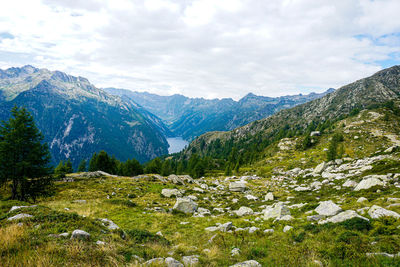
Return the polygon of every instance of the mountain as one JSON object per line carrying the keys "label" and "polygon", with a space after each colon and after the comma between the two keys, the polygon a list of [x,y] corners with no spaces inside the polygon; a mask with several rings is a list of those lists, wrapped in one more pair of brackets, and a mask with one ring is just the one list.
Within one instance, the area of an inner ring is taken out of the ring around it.
{"label": "mountain", "polygon": [[241,154],[251,153],[255,151],[261,152],[265,148],[271,143],[284,137],[288,137],[303,133],[309,129],[313,129],[318,125],[329,124],[330,121],[334,121],[346,116],[353,112],[371,107],[382,105],[390,101],[400,101],[400,66],[396,66],[380,71],[370,77],[359,80],[343,87],[322,97],[301,105],[288,109],[283,110],[267,118],[250,123],[246,125],[227,132],[213,132],[207,133],[194,140],[183,153],[186,158],[194,152],[221,158],[227,156],[222,151],[230,151],[231,148],[236,146],[239,150]]}
{"label": "mountain", "polygon": [[181,136],[185,139],[190,140],[204,133],[211,131],[223,131],[230,130],[249,123],[253,121],[267,117],[275,113],[280,110],[298,105],[323,96],[334,91],[332,88],[321,94],[312,93],[308,95],[299,95],[276,97],[277,98],[258,96],[250,93],[238,101],[229,98],[208,100],[203,98],[190,98],[177,94],[170,96],[163,96],[152,94],[145,92],[135,92],[123,89],[106,88],[105,91],[113,95],[129,97],[143,107],[163,120],[174,135]]}
{"label": "mountain", "polygon": [[10,110],[14,105],[26,107],[32,114],[38,127],[45,136],[45,140],[49,145],[53,163],[69,158],[75,166],[83,159],[89,159],[94,152],[104,150],[122,160],[130,158],[135,158],[142,162],[167,153],[168,145],[165,136],[171,134],[160,119],[147,111],[130,99],[110,95],[92,85],[86,78],[71,76],[59,71],[50,71],[46,69],[40,69],[30,66],[25,66],[21,68],[11,68],[4,70],[0,70],[0,90],[1,94],[0,105],[0,119],[7,120],[10,114]]}

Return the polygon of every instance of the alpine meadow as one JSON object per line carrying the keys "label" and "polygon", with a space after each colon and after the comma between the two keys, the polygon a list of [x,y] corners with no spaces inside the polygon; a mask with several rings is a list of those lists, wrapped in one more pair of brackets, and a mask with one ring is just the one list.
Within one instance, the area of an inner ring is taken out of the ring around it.
{"label": "alpine meadow", "polygon": [[257,267],[266,266],[400,266],[400,19],[400,2],[396,0],[281,1],[233,0],[226,1],[196,0],[96,0],[80,1],[17,0],[4,3],[0,13],[0,266],[153,266],[178,267],[201,266]]}

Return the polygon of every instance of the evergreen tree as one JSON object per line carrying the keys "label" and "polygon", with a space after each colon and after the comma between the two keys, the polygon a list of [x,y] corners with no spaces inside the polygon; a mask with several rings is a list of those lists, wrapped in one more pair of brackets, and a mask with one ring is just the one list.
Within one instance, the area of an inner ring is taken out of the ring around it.
{"label": "evergreen tree", "polygon": [[176,173],[179,174],[183,174],[185,171],[185,169],[183,161],[180,161],[177,166],[177,170]]}
{"label": "evergreen tree", "polygon": [[132,160],[128,160],[124,163],[121,163],[119,164],[120,168],[119,174],[125,176],[135,176],[141,174],[143,174],[143,168],[139,162],[135,159],[130,159]]}
{"label": "evergreen tree", "polygon": [[167,176],[171,174],[171,165],[169,160],[165,160],[162,165],[161,170],[161,175],[163,176]]}
{"label": "evergreen tree", "polygon": [[87,166],[87,162],[84,158],[80,163],[78,167],[78,170],[76,171],[81,172],[86,172]]}
{"label": "evergreen tree", "polygon": [[152,161],[148,162],[145,168],[145,173],[150,173],[159,174],[161,173],[162,163],[161,159],[157,157],[158,158],[153,159]]}
{"label": "evergreen tree", "polygon": [[25,200],[29,198],[35,199],[39,194],[45,194],[51,185],[50,170],[48,166],[50,159],[50,155],[47,144],[42,144],[43,136],[37,128],[34,122],[32,115],[24,108],[19,108],[15,106],[11,111],[12,116],[7,122],[3,122],[0,126],[0,183],[6,183],[11,180],[11,198],[16,199]]}
{"label": "evergreen tree", "polygon": [[71,160],[69,158],[65,164],[65,169],[66,173],[73,173],[73,169]]}
{"label": "evergreen tree", "polygon": [[95,152],[92,156],[92,157],[89,163],[89,171],[91,172],[96,171],[98,170],[97,163],[97,153]]}
{"label": "evergreen tree", "polygon": [[229,176],[232,175],[232,169],[231,164],[232,163],[228,162],[225,169],[225,176]]}

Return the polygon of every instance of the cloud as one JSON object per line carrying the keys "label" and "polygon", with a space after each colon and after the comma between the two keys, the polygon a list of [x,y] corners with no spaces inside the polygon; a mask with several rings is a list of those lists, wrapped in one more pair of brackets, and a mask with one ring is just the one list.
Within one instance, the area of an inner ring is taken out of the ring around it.
{"label": "cloud", "polygon": [[308,0],[263,1],[253,0],[185,0],[180,1],[156,0],[81,1],[45,0],[17,0],[7,2],[0,11],[0,33],[6,33],[14,38],[0,38],[0,66],[30,64],[51,69],[58,69],[76,75],[85,76],[98,87],[110,86],[152,92],[165,95],[175,93],[198,97],[232,97],[237,99],[250,92],[262,95],[273,96],[314,91],[322,91],[330,87],[338,87],[371,74],[390,64],[399,64],[400,20],[397,19],[400,2],[396,0],[383,0],[379,1],[361,0],[316,1]]}

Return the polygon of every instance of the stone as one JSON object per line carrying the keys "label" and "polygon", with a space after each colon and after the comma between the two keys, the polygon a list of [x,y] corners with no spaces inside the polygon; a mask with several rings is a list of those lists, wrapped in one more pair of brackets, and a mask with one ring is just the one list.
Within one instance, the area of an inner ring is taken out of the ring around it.
{"label": "stone", "polygon": [[271,207],[269,207],[263,210],[264,215],[263,216],[264,219],[267,220],[272,218],[277,219],[275,218],[280,218],[286,215],[290,215],[290,211],[288,207],[281,202],[277,203]]}
{"label": "stone", "polygon": [[341,186],[346,187],[353,187],[353,188],[357,186],[358,183],[354,181],[350,180],[348,180]]}
{"label": "stone", "polygon": [[283,228],[283,232],[287,232],[293,229],[293,227],[288,225],[287,225]]}
{"label": "stone", "polygon": [[361,197],[357,199],[357,203],[368,202],[368,199],[364,197]]}
{"label": "stone", "polygon": [[74,203],[85,204],[88,202],[85,200],[76,200],[72,201]]}
{"label": "stone", "polygon": [[314,221],[318,221],[325,218],[325,216],[323,215],[310,215],[312,216],[307,216],[307,221],[312,221],[310,222]]}
{"label": "stone", "polygon": [[34,217],[32,215],[28,214],[21,213],[21,214],[16,215],[7,219],[9,221],[19,220],[22,219]]}
{"label": "stone", "polygon": [[248,195],[245,195],[245,198],[249,200],[258,200],[258,198],[257,197],[250,194],[246,194]]}
{"label": "stone", "polygon": [[106,243],[102,241],[99,240],[95,243],[98,245],[105,245]]}
{"label": "stone", "polygon": [[166,266],[169,267],[184,267],[184,265],[180,262],[171,257],[167,257],[164,261]]}
{"label": "stone", "polygon": [[320,136],[321,135],[320,131],[312,131],[310,134],[311,138],[313,136]]}
{"label": "stone", "polygon": [[32,208],[37,207],[37,205],[33,205],[31,206],[12,206],[12,208],[8,211],[11,212],[12,212],[12,211],[24,208]]}
{"label": "stone", "polygon": [[317,165],[313,171],[314,174],[320,174],[326,169],[327,165],[325,162],[320,163],[319,165]]}
{"label": "stone", "polygon": [[101,223],[102,221],[103,226],[107,227],[110,230],[114,230],[119,229],[119,226],[117,225],[112,221],[108,219],[104,218],[105,219],[100,219]]}
{"label": "stone", "polygon": [[274,229],[267,229],[263,231],[265,232],[263,233],[270,234],[274,233]]}
{"label": "stone", "polygon": [[231,251],[231,255],[232,257],[237,256],[240,254],[240,249],[238,248],[233,248]]}
{"label": "stone", "polygon": [[298,192],[310,191],[311,189],[311,188],[303,186],[299,186],[294,189],[294,190]]}
{"label": "stone", "polygon": [[374,219],[377,219],[381,217],[393,217],[398,219],[400,216],[397,212],[392,211],[388,210],[376,205],[373,205],[368,211],[369,216]]}
{"label": "stone", "polygon": [[238,216],[243,216],[252,215],[254,213],[252,209],[248,207],[243,207],[243,206],[238,209],[240,210],[232,211]]}
{"label": "stone", "polygon": [[90,234],[82,230],[77,229],[72,232],[71,239],[73,239],[88,240],[90,238]]}
{"label": "stone", "polygon": [[326,201],[320,202],[319,206],[314,210],[320,215],[328,216],[332,216],[337,214],[343,210],[340,207],[330,200]]}
{"label": "stone", "polygon": [[274,196],[272,192],[268,192],[270,193],[267,193],[265,197],[265,201],[273,201],[274,200]]}
{"label": "stone", "polygon": [[184,181],[181,178],[174,174],[172,174],[168,176],[168,180],[175,184],[178,184],[185,185]]}
{"label": "stone", "polygon": [[177,197],[181,197],[182,195],[182,193],[177,189],[162,189],[161,194],[165,197],[169,198],[173,196]]}
{"label": "stone", "polygon": [[250,234],[251,234],[259,230],[261,230],[257,227],[253,226],[249,228],[248,231]]}
{"label": "stone", "polygon": [[203,216],[207,215],[211,215],[211,212],[207,209],[199,207],[197,211],[197,213]]}
{"label": "stone", "polygon": [[356,191],[368,189],[374,186],[384,186],[384,183],[380,180],[374,177],[370,177],[370,178],[363,179],[355,188],[354,190]]}
{"label": "stone", "polygon": [[229,185],[229,190],[233,192],[244,192],[247,188],[246,183],[243,181],[239,182],[231,182]]}
{"label": "stone", "polygon": [[220,231],[225,232],[226,232],[232,229],[233,224],[231,223],[233,222],[228,222],[224,224],[223,224],[218,227]]}
{"label": "stone", "polygon": [[190,256],[184,256],[182,257],[182,261],[184,265],[185,266],[190,267],[199,265],[199,255],[192,255]]}
{"label": "stone", "polygon": [[163,266],[165,262],[164,258],[155,258],[151,259],[145,262],[144,263],[145,266],[155,265],[156,266]]}
{"label": "stone", "polygon": [[256,261],[254,260],[250,260],[246,261],[238,263],[235,264],[230,266],[231,267],[262,267],[262,265]]}
{"label": "stone", "polygon": [[195,213],[193,212],[197,211],[198,207],[197,203],[195,203],[192,199],[185,197],[187,198],[177,198],[177,200],[173,208],[175,210],[177,210],[188,214],[189,213]]}
{"label": "stone", "polygon": [[368,219],[357,214],[355,211],[351,210],[347,210],[325,220],[320,221],[318,222],[319,224],[332,223],[339,223],[344,221],[349,220],[353,218],[359,218],[369,221]]}

